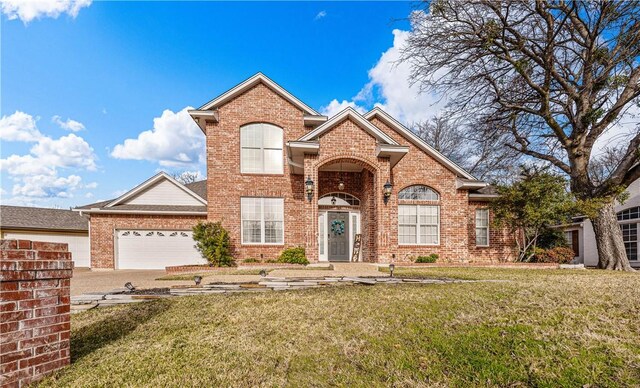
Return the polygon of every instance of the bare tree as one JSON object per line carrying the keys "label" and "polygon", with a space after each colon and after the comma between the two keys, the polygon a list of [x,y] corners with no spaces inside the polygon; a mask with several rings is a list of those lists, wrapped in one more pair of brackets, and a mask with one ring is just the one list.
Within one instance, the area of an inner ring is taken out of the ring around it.
{"label": "bare tree", "polygon": [[183,172],[178,172],[174,173],[171,175],[174,179],[183,184],[187,184],[195,182],[201,179],[201,174],[197,171],[181,171]]}
{"label": "bare tree", "polygon": [[620,159],[605,180],[597,181],[589,174],[594,144],[604,132],[617,124],[640,99],[640,6],[638,1],[545,1],[439,0],[427,3],[428,9],[415,11],[412,15],[412,30],[402,58],[412,64],[412,79],[426,90],[447,93],[453,109],[459,114],[474,118],[510,136],[509,146],[523,154],[551,164],[569,176],[571,190],[593,222],[601,269],[632,270],[627,259],[621,231],[617,223],[614,207],[615,198],[632,182],[640,177],[639,153],[640,131],[636,131],[630,141],[619,151]]}
{"label": "bare tree", "polygon": [[[454,121],[448,113],[444,111],[442,115],[435,116],[431,119],[411,125],[416,134],[437,150],[462,167],[479,179],[497,183],[510,183],[519,170],[520,153],[504,145],[507,141],[506,136],[498,131],[485,130],[481,137],[476,131],[470,130],[469,125],[458,120]],[[472,125],[478,125],[475,121]]]}

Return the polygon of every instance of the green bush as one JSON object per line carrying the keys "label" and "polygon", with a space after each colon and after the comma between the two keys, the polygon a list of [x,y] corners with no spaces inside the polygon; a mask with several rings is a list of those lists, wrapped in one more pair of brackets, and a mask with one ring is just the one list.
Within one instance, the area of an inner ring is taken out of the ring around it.
{"label": "green bush", "polygon": [[297,264],[301,264],[305,265],[309,263],[305,253],[305,248],[301,247],[296,247],[294,248],[288,248],[283,251],[279,257],[278,262],[282,263]]}
{"label": "green bush", "polygon": [[204,222],[200,221],[197,225],[192,228],[193,232],[193,238],[196,242],[196,247],[200,252],[204,258],[208,261],[210,265],[218,267],[227,267],[235,265],[233,259],[230,253],[230,241],[228,231],[222,226],[221,222]]}
{"label": "green bush", "polygon": [[242,261],[245,263],[258,263],[259,261],[258,259],[254,258],[247,258]]}
{"label": "green bush", "polygon": [[531,262],[543,263],[547,263],[566,264],[571,262],[574,258],[574,253],[573,249],[561,246],[548,249],[536,248],[534,255]]}
{"label": "green bush", "polygon": [[541,232],[537,242],[537,246],[544,249],[551,249],[557,247],[568,247],[568,243],[566,239],[565,235],[563,231],[559,229],[545,228]]}
{"label": "green bush", "polygon": [[416,260],[415,259],[415,263],[435,263],[439,257],[439,255],[434,253],[427,256],[418,256]]}

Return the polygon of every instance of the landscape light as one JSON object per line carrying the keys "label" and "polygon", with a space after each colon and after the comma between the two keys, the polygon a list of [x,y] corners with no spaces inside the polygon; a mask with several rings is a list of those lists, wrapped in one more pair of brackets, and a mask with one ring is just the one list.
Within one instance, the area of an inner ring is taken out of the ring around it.
{"label": "landscape light", "polygon": [[136,288],[135,287],[131,282],[126,282],[124,286],[130,291],[135,291]]}
{"label": "landscape light", "polygon": [[202,280],[202,276],[196,275],[196,277],[195,275],[193,279],[194,281],[196,286],[200,285]]}
{"label": "landscape light", "polygon": [[261,277],[266,277],[267,274],[265,270],[263,268],[259,273]]}
{"label": "landscape light", "polygon": [[389,263],[390,277],[393,277],[394,270],[395,268],[395,266],[392,262],[390,265]]}

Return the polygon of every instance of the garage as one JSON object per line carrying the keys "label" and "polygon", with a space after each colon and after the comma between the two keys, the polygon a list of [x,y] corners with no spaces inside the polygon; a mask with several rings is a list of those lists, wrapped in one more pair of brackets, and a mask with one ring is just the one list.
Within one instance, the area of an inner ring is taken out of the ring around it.
{"label": "garage", "polygon": [[143,230],[123,229],[116,231],[116,247],[117,269],[164,269],[168,266],[199,264],[207,264],[195,247],[195,243],[190,230]]}

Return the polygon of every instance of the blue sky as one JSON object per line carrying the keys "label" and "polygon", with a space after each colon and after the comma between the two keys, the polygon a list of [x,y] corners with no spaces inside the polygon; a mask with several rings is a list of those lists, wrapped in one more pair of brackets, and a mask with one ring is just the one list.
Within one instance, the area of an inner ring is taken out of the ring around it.
{"label": "blue sky", "polygon": [[1,149],[0,162],[2,203],[67,207],[113,198],[159,171],[205,171],[203,137],[184,112],[187,107],[197,107],[260,70],[309,105],[330,115],[348,105],[365,110],[378,103],[406,123],[428,117],[439,105],[431,96],[421,96],[408,82],[408,67],[394,65],[410,26],[406,19],[415,4],[408,2],[235,2],[92,2],[88,0],[67,0],[43,10],[22,0],[4,1],[1,28]]}

